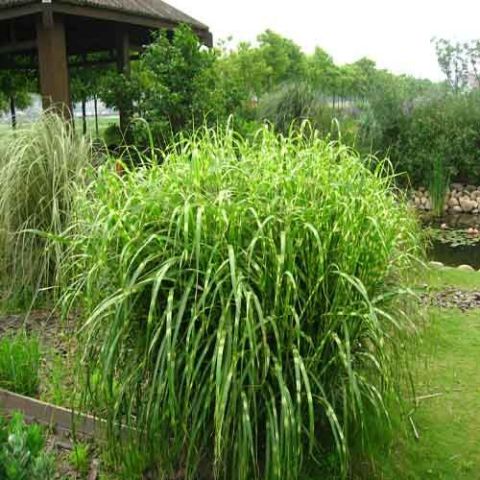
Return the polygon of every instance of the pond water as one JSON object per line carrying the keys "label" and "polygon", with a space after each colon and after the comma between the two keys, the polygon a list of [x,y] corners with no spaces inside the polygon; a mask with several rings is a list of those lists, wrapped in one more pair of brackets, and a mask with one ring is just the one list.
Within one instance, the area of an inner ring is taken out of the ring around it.
{"label": "pond water", "polygon": [[432,243],[429,253],[429,259],[441,262],[449,266],[457,266],[466,264],[470,265],[476,269],[480,269],[480,235],[473,233],[469,233],[469,229],[480,229],[480,215],[464,214],[459,214],[455,215],[446,215],[440,218],[424,215],[421,218],[423,224],[432,233]]}
{"label": "pond water", "polygon": [[430,248],[429,255],[430,260],[438,261],[449,266],[470,265],[476,269],[480,269],[480,245],[469,245],[452,247],[451,245],[443,243],[439,241],[433,241],[432,247]]}

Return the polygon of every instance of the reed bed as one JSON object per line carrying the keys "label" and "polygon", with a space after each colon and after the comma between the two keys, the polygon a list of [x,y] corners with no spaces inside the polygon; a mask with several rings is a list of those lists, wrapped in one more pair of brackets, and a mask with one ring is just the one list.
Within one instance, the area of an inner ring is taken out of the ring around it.
{"label": "reed bed", "polygon": [[[110,443],[121,452],[137,440],[146,463],[155,464],[166,478],[181,471],[185,478],[272,479],[293,480],[333,451],[344,475],[348,474],[351,444],[366,433],[367,415],[374,414],[388,423],[388,399],[395,387],[404,336],[413,334],[416,325],[408,313],[408,281],[421,251],[417,224],[394,187],[387,163],[376,161],[374,169],[349,148],[300,132],[282,138],[266,128],[251,142],[237,138],[231,131],[204,130],[170,147],[161,165],[153,161],[121,175],[108,165],[99,168],[94,182],[77,193],[75,215],[68,235],[70,248],[60,269],[66,286],[63,300],[67,311],[81,311],[83,356],[92,400],[103,399],[111,432]],[[123,443],[116,427],[122,422],[136,428],[136,436]]]}
{"label": "reed bed", "polygon": [[0,235],[2,267],[1,276],[3,289],[15,295],[25,291],[28,298],[41,289],[53,287],[56,283],[57,266],[63,253],[63,246],[59,238],[69,226],[73,192],[83,183],[82,178],[85,168],[91,163],[91,143],[86,139],[75,135],[63,119],[52,113],[46,113],[41,120],[2,139],[0,143]]}

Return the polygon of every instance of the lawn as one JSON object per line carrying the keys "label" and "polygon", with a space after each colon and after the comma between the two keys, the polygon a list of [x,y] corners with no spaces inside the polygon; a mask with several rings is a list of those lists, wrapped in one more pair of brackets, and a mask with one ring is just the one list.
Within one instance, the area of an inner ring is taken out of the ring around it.
{"label": "lawn", "polygon": [[[118,118],[117,114],[112,116],[98,116],[99,136],[102,137],[105,130],[110,124],[118,123]],[[95,137],[95,118],[90,115],[87,119],[87,132]],[[0,123],[0,138],[12,132],[12,129],[10,123]],[[82,128],[82,119],[79,117],[75,117],[75,127],[80,133]],[[18,124],[18,129],[24,128],[24,127],[32,124],[26,121]]]}
{"label": "lawn", "polygon": [[[480,310],[476,309],[463,312],[457,308],[441,308],[431,307],[429,311],[429,323],[423,336],[417,371],[415,377],[417,407],[411,417],[418,434],[416,439],[411,426],[408,437],[397,441],[389,458],[382,463],[379,469],[378,478],[392,480],[396,479],[417,480],[429,478],[447,480],[476,479],[480,470],[480,419],[477,414],[480,409],[480,377],[479,373],[480,347]],[[476,290],[480,284],[480,274],[449,269],[429,273],[428,284],[434,292],[448,287],[463,290]]]}

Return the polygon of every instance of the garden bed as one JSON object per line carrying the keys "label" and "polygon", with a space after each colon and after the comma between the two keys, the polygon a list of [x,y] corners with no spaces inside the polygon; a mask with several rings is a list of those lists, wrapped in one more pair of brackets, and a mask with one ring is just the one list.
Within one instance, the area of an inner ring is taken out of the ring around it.
{"label": "garden bed", "polygon": [[23,335],[38,342],[41,358],[38,375],[39,385],[35,398],[56,404],[60,404],[67,407],[74,407],[74,382],[73,373],[75,366],[75,355],[77,344],[74,334],[74,321],[62,321],[48,309],[39,309],[26,314],[7,314],[0,319],[0,338],[11,338]]}
{"label": "garden bed", "polygon": [[[104,423],[91,416],[81,414],[72,410],[78,403],[74,381],[75,358],[77,345],[73,332],[73,322],[63,322],[48,309],[39,309],[27,314],[7,314],[0,319],[0,342],[8,342],[9,338],[14,342],[15,356],[12,361],[19,361],[17,357],[28,352],[19,353],[19,346],[24,338],[27,350],[38,342],[40,359],[37,373],[31,364],[31,376],[38,375],[38,387],[35,393],[29,396],[20,395],[12,391],[0,388],[0,418],[10,419],[19,412],[27,424],[42,426],[44,441],[43,453],[54,458],[55,476],[51,478],[86,479],[93,480],[98,478],[100,470],[99,450],[96,446],[103,436]],[[10,387],[15,391],[15,384]]]}

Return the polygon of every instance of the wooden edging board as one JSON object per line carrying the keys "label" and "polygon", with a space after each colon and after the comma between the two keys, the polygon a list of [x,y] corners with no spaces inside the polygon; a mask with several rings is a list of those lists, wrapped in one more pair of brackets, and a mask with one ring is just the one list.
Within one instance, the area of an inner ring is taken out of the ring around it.
{"label": "wooden edging board", "polygon": [[72,433],[76,435],[99,438],[103,438],[105,433],[106,424],[105,420],[100,419],[68,409],[17,394],[0,388],[0,411],[4,413],[9,414],[17,411],[22,413],[27,422],[34,422],[43,424],[55,429],[56,432],[67,436]]}

